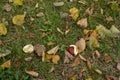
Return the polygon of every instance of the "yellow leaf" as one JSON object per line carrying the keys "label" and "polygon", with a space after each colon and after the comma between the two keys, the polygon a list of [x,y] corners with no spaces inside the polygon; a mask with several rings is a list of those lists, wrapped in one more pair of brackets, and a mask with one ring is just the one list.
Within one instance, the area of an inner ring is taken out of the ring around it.
{"label": "yellow leaf", "polygon": [[58,64],[59,59],[60,61],[60,56],[58,55],[53,55],[52,60],[52,61],[54,64]]}
{"label": "yellow leaf", "polygon": [[92,78],[88,78],[85,80],[94,80]]}
{"label": "yellow leaf", "polygon": [[23,25],[24,21],[25,15],[17,15],[13,17],[12,20],[13,24],[18,25]]}
{"label": "yellow leaf", "polygon": [[100,47],[98,40],[94,37],[90,37],[89,44],[90,49],[96,48]]}
{"label": "yellow leaf", "polygon": [[11,64],[11,60],[9,60],[7,61],[0,66],[4,69],[6,68],[10,68]]}
{"label": "yellow leaf", "polygon": [[23,0],[13,0],[13,3],[16,5],[21,5],[19,6],[23,5]]}
{"label": "yellow leaf", "polygon": [[74,7],[69,10],[69,11],[71,15],[71,17],[74,19],[72,20],[76,20],[78,18],[79,14],[78,9]]}
{"label": "yellow leaf", "polygon": [[100,24],[101,25],[96,26],[96,27],[95,31],[99,34],[101,38],[103,38],[111,36],[111,31],[109,30],[104,26]]}
{"label": "yellow leaf", "polygon": [[25,70],[26,73],[32,76],[37,77],[39,76],[39,73],[34,71],[29,70]]}
{"label": "yellow leaf", "polygon": [[0,35],[6,35],[7,34],[7,30],[6,26],[2,23],[0,23]]}
{"label": "yellow leaf", "polygon": [[80,53],[84,51],[86,47],[86,43],[84,39],[85,38],[82,38],[78,41],[77,41],[75,45],[76,45],[78,49],[78,53]]}

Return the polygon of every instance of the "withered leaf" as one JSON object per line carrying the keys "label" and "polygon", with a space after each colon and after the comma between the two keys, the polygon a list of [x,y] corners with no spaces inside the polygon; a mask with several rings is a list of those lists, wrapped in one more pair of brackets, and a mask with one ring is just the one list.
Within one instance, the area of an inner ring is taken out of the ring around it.
{"label": "withered leaf", "polygon": [[87,18],[83,18],[83,19],[78,20],[77,25],[78,25],[82,28],[86,28],[88,25]]}
{"label": "withered leaf", "polygon": [[104,59],[106,63],[110,63],[108,62],[112,61],[111,56],[107,54],[105,54]]}
{"label": "withered leaf", "polygon": [[89,70],[92,71],[92,65],[90,61],[91,60],[87,60],[87,65]]}
{"label": "withered leaf", "polygon": [[60,56],[58,55],[53,55],[52,57],[52,61],[54,64],[58,64],[59,59],[60,61]]}
{"label": "withered leaf", "polygon": [[77,56],[74,60],[74,61],[71,65],[70,63],[70,67],[74,67],[79,65],[80,64],[80,60],[81,60],[79,56]]}
{"label": "withered leaf", "polygon": [[71,60],[75,59],[74,58],[73,55],[71,55],[66,49],[65,52],[65,56],[66,56]]}
{"label": "withered leaf", "polygon": [[4,6],[4,8],[7,12],[11,11],[11,5],[7,4]]}
{"label": "withered leaf", "polygon": [[4,69],[7,68],[9,68],[11,67],[11,60],[9,60],[5,62],[0,66]]}
{"label": "withered leaf", "polygon": [[31,70],[25,70],[26,73],[32,76],[37,77],[39,76],[39,73]]}
{"label": "withered leaf", "polygon": [[71,15],[71,17],[74,19],[72,20],[76,20],[78,18],[79,14],[79,12],[77,8],[74,7],[69,10],[69,11]]}
{"label": "withered leaf", "polygon": [[57,46],[46,52],[49,54],[56,54],[57,50],[58,52],[59,46],[58,44]]}
{"label": "withered leaf", "polygon": [[34,45],[35,52],[36,52],[38,56],[42,56],[46,49],[44,45],[40,45],[38,42],[38,44]]}

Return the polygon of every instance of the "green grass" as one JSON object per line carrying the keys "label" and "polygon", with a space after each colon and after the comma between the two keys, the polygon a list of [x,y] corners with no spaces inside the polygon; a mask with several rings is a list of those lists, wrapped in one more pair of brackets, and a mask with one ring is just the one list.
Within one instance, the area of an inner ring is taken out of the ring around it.
{"label": "green grass", "polygon": [[[111,0],[98,0],[98,2],[94,2],[95,8],[95,13],[94,17],[92,16],[88,16],[84,15],[84,12],[86,8],[90,7],[91,3],[93,3],[93,0],[86,0],[87,4],[85,5],[74,2],[71,3],[66,0],[42,0],[36,0],[29,2],[25,2],[25,0],[24,1],[24,5],[22,6],[17,6],[13,4],[10,5],[12,5],[12,9],[10,12],[6,12],[3,8],[3,6],[9,1],[5,0],[0,0],[0,23],[4,17],[8,24],[7,26],[8,32],[6,36],[0,36],[0,40],[4,43],[0,50],[5,50],[7,49],[11,51],[11,54],[5,57],[0,59],[0,64],[1,64],[9,59],[13,60],[12,61],[12,64],[10,69],[6,69],[4,70],[0,69],[0,79],[3,80],[27,80],[35,78],[25,73],[25,69],[32,70],[34,70],[40,73],[39,79],[50,80],[54,80],[56,79],[61,80],[66,78],[61,75],[61,70],[65,67],[69,68],[65,71],[67,75],[70,70],[71,72],[71,68],[67,67],[67,65],[63,64],[64,53],[64,49],[66,49],[70,44],[74,44],[78,39],[78,36],[82,37],[84,36],[83,31],[80,27],[76,25],[76,22],[71,19],[69,20],[64,19],[60,17],[60,12],[65,12],[69,13],[69,9],[73,7],[80,9],[79,18],[77,19],[86,18],[87,16],[89,25],[88,25],[87,29],[95,29],[95,27],[99,24],[105,25],[108,29],[109,28],[114,24],[120,31],[120,12],[111,10],[109,6],[106,4]],[[99,75],[95,73],[89,72],[85,63],[83,62],[78,66],[74,69],[76,73],[77,74],[81,68],[85,67],[88,70],[82,75],[86,78],[91,77],[95,80],[103,80],[105,77],[105,75],[112,75],[117,77],[120,76],[118,72],[113,67],[112,71],[108,72],[108,70],[111,70],[109,66],[116,65],[116,61],[120,59],[120,38],[111,40],[113,39],[100,40],[100,46],[99,50],[101,54],[100,62],[99,64],[97,60],[93,61],[93,67],[99,69],[103,71],[103,75]],[[48,73],[48,72],[53,64],[49,62],[41,62],[41,58],[39,57],[35,54],[34,55],[30,54],[25,54],[22,50],[23,46],[30,43],[33,44],[39,43],[45,45],[46,49],[48,50],[55,46],[56,45],[60,45],[60,49],[58,53],[60,56],[61,54],[61,59],[58,65],[55,65],[56,69],[53,73]],[[22,26],[19,26],[13,25],[12,21],[12,17],[19,14],[24,14],[22,13],[27,12],[24,25],[25,29],[24,30]],[[70,32],[66,35],[62,35],[55,29],[58,27],[63,31],[65,31],[65,24],[67,20],[69,23]],[[107,53],[112,56],[113,61],[107,64],[104,62],[103,57],[105,53]],[[65,5],[61,7],[57,8],[53,6],[53,1],[64,1]],[[87,48],[84,55],[87,59],[91,59],[93,51],[91,50],[87,47]],[[51,34],[42,38],[42,31],[39,29],[44,29],[47,31],[51,31]],[[114,21],[109,23],[107,23],[105,19],[107,15],[112,17]],[[35,38],[31,39],[26,38],[25,36],[29,35],[30,31],[31,32],[35,34]],[[25,63],[24,58],[28,57],[31,55],[33,56],[33,60],[30,62],[26,62]],[[36,14],[40,12],[44,12],[45,16],[40,18],[36,17]],[[47,42],[51,41],[55,43],[53,46],[47,46]],[[42,6],[44,9],[42,10],[38,8],[35,9],[35,6],[37,2],[41,8]],[[43,24],[45,21],[49,21],[52,25],[48,26]],[[102,8],[104,12],[103,16],[100,12],[101,7]],[[32,17],[36,20],[32,21],[30,21],[30,17]],[[108,44],[111,43],[112,41],[113,47]]]}

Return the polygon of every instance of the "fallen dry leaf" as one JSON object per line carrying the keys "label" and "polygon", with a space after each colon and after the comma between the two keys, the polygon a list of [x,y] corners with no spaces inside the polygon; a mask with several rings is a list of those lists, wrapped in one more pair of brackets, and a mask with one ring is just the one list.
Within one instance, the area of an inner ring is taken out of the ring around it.
{"label": "fallen dry leaf", "polygon": [[74,58],[73,55],[71,55],[66,49],[65,52],[65,56],[66,56],[71,60],[75,59]]}
{"label": "fallen dry leaf", "polygon": [[23,51],[26,53],[32,53],[34,50],[34,48],[32,44],[27,44],[29,45],[25,45],[23,48]]}
{"label": "fallen dry leaf", "polygon": [[64,2],[60,1],[62,2],[55,2],[52,4],[56,7],[60,7],[64,5]]}
{"label": "fallen dry leaf", "polygon": [[118,36],[119,38],[120,32],[113,24],[112,27],[110,29],[111,32],[113,37],[117,37]]}
{"label": "fallen dry leaf", "polygon": [[43,17],[44,15],[44,13],[42,12],[40,12],[35,16],[39,17]]}
{"label": "fallen dry leaf", "polygon": [[6,26],[2,23],[0,23],[0,35],[6,35],[7,34],[7,30]]}
{"label": "fallen dry leaf", "polygon": [[81,55],[79,54],[80,59],[84,61],[87,61],[86,58],[85,58]]}
{"label": "fallen dry leaf", "polygon": [[92,71],[92,65],[90,61],[91,60],[87,60],[87,65],[89,70]]}
{"label": "fallen dry leaf", "polygon": [[35,45],[34,44],[35,54],[36,52],[38,56],[42,56],[46,49],[44,45],[40,45],[39,43]]}
{"label": "fallen dry leaf", "polygon": [[55,44],[55,43],[51,41],[46,44],[49,46],[51,46]]}
{"label": "fallen dry leaf", "polygon": [[46,52],[49,54],[56,54],[57,50],[58,52],[59,46],[58,44],[57,46]]}
{"label": "fallen dry leaf", "polygon": [[90,39],[88,43],[90,48],[90,49],[99,48],[100,46],[100,45],[98,41],[95,37],[90,37]]}
{"label": "fallen dry leaf", "polygon": [[24,59],[26,60],[24,61],[30,61],[34,58],[30,57],[28,57]]}
{"label": "fallen dry leaf", "polygon": [[77,25],[78,25],[82,28],[86,28],[88,25],[87,18],[83,18],[83,19],[78,20]]}
{"label": "fallen dry leaf", "polygon": [[70,61],[67,55],[65,55],[64,60],[64,64],[71,62]]}
{"label": "fallen dry leaf", "polygon": [[114,20],[113,19],[110,15],[109,17],[106,17],[106,21],[110,22]]}
{"label": "fallen dry leaf", "polygon": [[0,66],[4,69],[7,68],[9,68],[11,67],[11,60],[9,60],[5,62]]}
{"label": "fallen dry leaf", "polygon": [[86,15],[92,15],[93,14],[93,10],[95,9],[89,7],[89,8],[86,9],[85,12]]}
{"label": "fallen dry leaf", "polygon": [[11,53],[0,53],[0,58],[3,57],[4,57],[10,54]]}
{"label": "fallen dry leaf", "polygon": [[29,39],[31,39],[35,38],[35,34],[30,32],[28,36],[26,37]]}
{"label": "fallen dry leaf", "polygon": [[4,6],[4,10],[8,12],[11,11],[11,5],[9,5],[8,3]]}
{"label": "fallen dry leaf", "polygon": [[75,75],[75,72],[73,71],[69,72],[67,75],[67,79],[65,80],[71,80],[69,79]]}
{"label": "fallen dry leaf", "polygon": [[69,10],[70,14],[70,16],[74,19],[72,20],[76,20],[78,18],[79,14],[79,12],[77,8],[74,7]]}
{"label": "fallen dry leaf", "polygon": [[13,24],[17,25],[21,26],[19,25],[23,25],[24,21],[25,15],[17,15],[13,17],[12,20]]}
{"label": "fallen dry leaf", "polygon": [[23,5],[23,0],[13,0],[13,3],[16,5],[21,5],[19,6]]}
{"label": "fallen dry leaf", "polygon": [[57,31],[63,35],[64,34],[63,30],[62,32],[60,28],[57,28]]}
{"label": "fallen dry leaf", "polygon": [[70,67],[74,67],[79,65],[81,60],[79,56],[77,56],[74,60],[74,61],[71,65],[70,63]]}
{"label": "fallen dry leaf", "polygon": [[81,38],[80,40],[75,43],[75,45],[76,45],[78,49],[78,53],[80,53],[84,51],[86,47],[86,43],[84,39],[85,38]]}
{"label": "fallen dry leaf", "polygon": [[48,73],[50,73],[54,71],[56,69],[54,68],[56,67],[52,66]]}
{"label": "fallen dry leaf", "polygon": [[79,73],[79,76],[81,80],[83,76],[83,72],[87,71],[85,70],[87,69],[81,69]]}
{"label": "fallen dry leaf", "polygon": [[117,63],[117,68],[120,72],[120,63]]}
{"label": "fallen dry leaf", "polygon": [[97,59],[100,58],[100,54],[98,50],[96,50],[93,54],[93,59]]}
{"label": "fallen dry leaf", "polygon": [[106,63],[108,63],[113,60],[111,58],[108,54],[105,54],[104,59]]}
{"label": "fallen dry leaf", "polygon": [[25,70],[26,73],[32,76],[37,77],[39,76],[39,73],[31,70]]}
{"label": "fallen dry leaf", "polygon": [[97,74],[102,74],[102,71],[98,69],[95,69],[95,72],[99,73]]}
{"label": "fallen dry leaf", "polygon": [[116,77],[107,75],[105,76],[106,80],[118,80]]}
{"label": "fallen dry leaf", "polygon": [[60,61],[60,56],[58,55],[53,55],[52,57],[52,61],[54,64],[58,64],[59,59]]}

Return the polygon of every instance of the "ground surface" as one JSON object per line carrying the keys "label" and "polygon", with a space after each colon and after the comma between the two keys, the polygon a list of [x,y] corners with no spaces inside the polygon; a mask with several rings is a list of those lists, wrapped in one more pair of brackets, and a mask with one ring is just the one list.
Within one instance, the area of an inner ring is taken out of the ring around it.
{"label": "ground surface", "polygon": [[[79,79],[79,73],[81,69],[85,68],[86,70],[83,74],[83,80],[88,78],[90,77],[94,80],[105,80],[105,75],[113,76],[119,79],[120,75],[120,71],[116,68],[117,63],[120,62],[120,39],[118,38],[112,38],[108,39],[100,40],[100,46],[97,50],[100,52],[101,56],[99,59],[92,59],[92,53],[95,51],[88,48],[82,53],[80,54],[82,55],[87,59],[91,60],[93,69],[98,69],[102,71],[102,74],[97,74],[99,73],[89,71],[88,67],[84,61],[81,61],[79,65],[74,67],[75,68],[70,68],[68,64],[63,64],[64,58],[64,50],[70,45],[75,43],[80,38],[84,36],[83,31],[76,23],[78,21],[75,21],[70,18],[61,18],[60,13],[61,12],[65,13],[63,12],[69,13],[69,9],[73,7],[75,7],[80,10],[79,11],[79,15],[78,19],[85,18],[89,19],[88,20],[88,25],[86,29],[94,29],[97,25],[101,24],[105,26],[109,29],[111,25],[115,25],[120,31],[120,12],[115,10],[112,10],[110,6],[107,4],[112,0],[84,0],[88,3],[84,4],[76,2],[78,1],[72,2],[67,2],[67,0],[24,0],[24,2],[22,6],[17,6],[12,3],[9,3],[8,2],[8,0],[0,0],[0,23],[4,17],[5,19],[8,23],[7,27],[8,31],[7,35],[3,36],[0,36],[0,40],[2,43],[2,45],[0,45],[0,53],[5,51],[6,49],[11,51],[11,54],[3,58],[0,58],[0,62],[1,64],[10,59],[11,59],[11,67],[8,69],[0,70],[0,78],[3,80],[31,80],[35,79],[52,80],[61,80],[66,79],[66,78],[68,74],[72,74],[71,71],[74,72],[75,76],[73,77],[78,76],[75,78]],[[32,54],[28,54],[24,53],[22,49],[24,45],[29,44],[38,44],[36,43],[44,44],[47,49],[48,50],[56,46],[56,45],[60,45],[60,50],[56,53],[59,54],[61,58],[58,64],[54,64],[55,68],[54,72],[48,73],[53,63],[49,62],[42,62],[40,57],[33,53]],[[20,14],[24,14],[22,13],[26,12],[25,23],[23,24],[24,28],[21,26],[17,26],[12,23],[12,20],[13,16]],[[63,35],[55,29],[59,27],[62,31],[65,31],[65,26],[67,21],[68,22],[70,31],[67,35]],[[38,78],[32,77],[32,76],[25,73],[26,68],[28,70],[32,70],[36,71],[40,74]],[[84,15],[86,9],[91,6],[94,2],[94,10],[93,15]],[[63,1],[64,5],[60,7],[54,7],[52,3],[56,1]],[[4,5],[8,3],[9,4],[12,6],[12,10],[8,12],[3,9]],[[111,57],[111,61],[107,63],[104,60],[104,55],[107,54]],[[23,59],[30,56],[34,56],[33,57],[32,61],[28,62],[27,62]],[[35,15],[42,11],[45,15],[42,17],[38,17]],[[113,21],[108,22],[105,18],[110,16],[112,17]],[[41,31],[41,29],[46,30],[47,35],[43,37],[43,31]],[[50,26],[46,26],[43,22],[47,21],[51,24]],[[51,46],[46,45],[46,44],[51,41],[55,44]],[[35,38],[29,38],[27,37],[31,34],[29,33],[34,34]],[[36,9],[35,6],[38,2],[39,5]],[[30,20],[31,17],[34,18],[34,22]],[[65,72],[63,76],[62,74],[63,70]],[[101,9],[102,11],[103,9],[103,15],[102,13]],[[120,1],[119,4],[120,6]]]}

